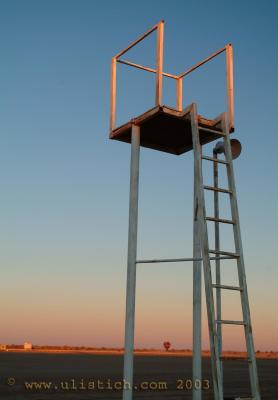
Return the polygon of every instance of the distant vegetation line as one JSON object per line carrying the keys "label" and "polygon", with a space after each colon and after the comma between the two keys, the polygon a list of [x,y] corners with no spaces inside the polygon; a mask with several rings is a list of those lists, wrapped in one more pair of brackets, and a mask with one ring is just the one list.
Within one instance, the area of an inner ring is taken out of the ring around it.
{"label": "distant vegetation line", "polygon": [[[0,348],[0,351],[18,350],[31,351],[60,351],[83,352],[104,352],[123,353],[124,348],[114,347],[101,347],[83,346],[55,345],[36,345],[32,344],[32,349],[26,349],[22,343],[21,345],[15,344],[6,344],[4,348]],[[173,349],[169,350],[153,348],[139,348],[134,350],[137,353],[157,353],[161,354],[164,353],[173,354],[177,353],[187,355],[189,356],[193,354],[191,349]],[[256,356],[265,358],[278,358],[278,351],[256,351]],[[244,357],[247,353],[243,351],[238,351],[231,350],[222,352],[224,356]],[[204,356],[208,356],[211,352],[208,350],[203,350],[202,352]]]}

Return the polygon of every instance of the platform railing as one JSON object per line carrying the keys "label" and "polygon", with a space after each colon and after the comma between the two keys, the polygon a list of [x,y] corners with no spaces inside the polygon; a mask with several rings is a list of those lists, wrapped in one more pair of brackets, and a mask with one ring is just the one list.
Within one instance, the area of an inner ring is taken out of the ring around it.
{"label": "platform railing", "polygon": [[233,51],[232,44],[228,44],[220,49],[179,75],[177,79],[177,109],[180,110],[182,109],[182,101],[183,103],[182,94],[182,79],[217,56],[225,51],[226,55],[226,85],[227,107],[227,111],[229,126],[230,131],[234,130],[234,99],[233,76]]}
{"label": "platform railing", "polygon": [[[120,63],[156,74],[155,106],[159,106],[162,105],[162,90],[163,76],[176,80],[176,109],[181,112],[183,108],[183,79],[192,72],[205,64],[220,54],[224,52],[226,53],[226,82],[227,104],[227,112],[230,132],[234,130],[234,100],[233,77],[233,52],[232,45],[228,44],[211,55],[179,75],[163,72],[163,58],[164,36],[164,20],[159,21],[159,22],[112,58],[111,67],[111,79],[110,102],[110,131],[113,131],[116,127],[116,99],[117,95],[116,91],[117,73],[117,63]],[[125,53],[155,31],[157,31],[156,46],[156,69],[151,68],[119,58],[125,54]]]}

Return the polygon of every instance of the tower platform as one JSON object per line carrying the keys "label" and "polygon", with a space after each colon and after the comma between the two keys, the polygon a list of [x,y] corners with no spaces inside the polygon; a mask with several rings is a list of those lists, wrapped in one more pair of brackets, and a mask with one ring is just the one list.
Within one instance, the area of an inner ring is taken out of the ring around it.
{"label": "tower platform", "polygon": [[[191,106],[181,111],[165,106],[155,106],[139,116],[120,126],[110,132],[110,139],[118,140],[124,142],[131,143],[131,130],[132,124],[140,126],[140,142],[141,146],[177,155],[180,155],[193,149],[192,138],[191,124],[189,111]],[[222,136],[221,126],[220,128],[219,118],[213,119],[207,119],[199,115],[198,120],[200,135],[200,144],[202,145],[210,142]]]}

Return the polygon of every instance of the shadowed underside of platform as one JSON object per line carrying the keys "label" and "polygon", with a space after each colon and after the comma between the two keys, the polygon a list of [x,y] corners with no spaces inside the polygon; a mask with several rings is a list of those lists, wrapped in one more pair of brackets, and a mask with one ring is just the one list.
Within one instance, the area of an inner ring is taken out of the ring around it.
{"label": "shadowed underside of platform", "polygon": [[[189,112],[180,111],[164,106],[156,106],[138,117],[133,119],[127,123],[113,130],[110,134],[110,139],[131,143],[131,129],[133,123],[140,127],[141,146],[178,155],[186,152],[192,150],[192,137],[190,116]],[[200,116],[198,117],[200,136],[200,141],[202,145],[210,142],[222,136],[219,124],[219,120],[209,120]],[[209,132],[203,129],[213,129]],[[215,131],[220,131],[218,135]]]}

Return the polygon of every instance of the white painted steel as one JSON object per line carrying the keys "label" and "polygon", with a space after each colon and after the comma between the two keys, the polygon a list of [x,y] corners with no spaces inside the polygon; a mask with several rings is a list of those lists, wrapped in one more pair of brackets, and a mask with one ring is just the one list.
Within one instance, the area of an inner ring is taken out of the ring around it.
{"label": "white painted steel", "polygon": [[[228,182],[229,188],[233,194],[230,197],[232,220],[236,222],[233,226],[234,239],[235,243],[235,252],[240,255],[237,260],[237,265],[239,280],[239,284],[244,290],[240,292],[241,298],[241,302],[243,317],[243,319],[246,323],[244,327],[247,351],[249,357],[251,361],[249,364],[249,372],[252,395],[255,400],[261,400],[260,393],[256,361],[255,353],[252,330],[250,311],[248,295],[245,269],[241,236],[238,207],[237,201],[235,181],[231,147],[230,139],[227,135],[224,139],[225,152],[226,160],[228,161],[227,170]],[[228,132],[229,128],[229,118],[226,114],[222,122],[222,127],[223,131]]]}
{"label": "white painted steel", "polygon": [[129,212],[128,250],[127,273],[126,306],[125,329],[125,341],[124,364],[124,379],[123,400],[132,400],[133,370],[133,363],[135,314],[135,303],[136,281],[136,266],[137,244],[138,209],[138,197],[139,175],[140,138],[140,128],[133,124],[132,129],[131,156],[130,177],[130,189]]}
{"label": "white painted steel", "polygon": [[[213,285],[214,288],[216,288],[216,316],[217,320],[221,320],[222,312],[221,297],[222,295],[220,286],[221,284],[221,272],[220,267],[221,269],[220,260],[217,256],[215,262],[215,267],[216,285]],[[220,251],[220,238],[219,215],[219,192],[215,191],[214,194],[214,216],[215,222],[214,220],[215,232],[215,247],[216,251]],[[222,351],[222,325],[218,324],[216,328],[217,331],[218,345],[220,359],[220,363],[222,378],[223,382],[223,363],[221,359]],[[217,160],[213,163],[214,179],[214,187],[218,188],[218,157],[217,153],[213,153],[213,157]]]}
{"label": "white painted steel", "polygon": [[193,143],[194,163],[194,179],[196,180],[197,196],[198,217],[199,223],[201,247],[202,250],[205,288],[209,332],[210,344],[212,373],[214,393],[214,400],[223,400],[223,388],[220,362],[215,319],[215,311],[213,298],[213,294],[211,270],[209,255],[209,249],[207,228],[205,219],[206,215],[205,210],[204,187],[203,183],[202,168],[201,150],[199,134],[198,119],[197,106],[193,103],[190,115],[191,117],[192,139]]}
{"label": "white painted steel", "polygon": [[[200,237],[200,215],[198,201],[198,180],[194,172],[194,192],[193,215],[193,257],[196,259],[193,264],[193,351],[192,360],[193,364],[192,369],[192,378],[193,382],[202,381],[202,334],[201,330],[202,326],[202,264],[201,260],[196,260],[202,256]],[[202,400],[202,391],[193,384],[193,400]]]}

